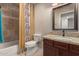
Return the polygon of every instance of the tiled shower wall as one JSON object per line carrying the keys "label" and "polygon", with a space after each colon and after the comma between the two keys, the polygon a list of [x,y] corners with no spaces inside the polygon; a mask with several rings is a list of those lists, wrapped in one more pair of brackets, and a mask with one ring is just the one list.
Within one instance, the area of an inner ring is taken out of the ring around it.
{"label": "tiled shower wall", "polygon": [[11,3],[13,4],[9,3],[10,4],[6,3],[8,4],[3,3],[5,4],[0,4],[1,5],[2,13],[2,18],[3,24],[2,22],[3,28],[3,32],[4,38],[4,42],[8,42],[16,40],[20,39],[19,38],[19,4],[17,4]]}

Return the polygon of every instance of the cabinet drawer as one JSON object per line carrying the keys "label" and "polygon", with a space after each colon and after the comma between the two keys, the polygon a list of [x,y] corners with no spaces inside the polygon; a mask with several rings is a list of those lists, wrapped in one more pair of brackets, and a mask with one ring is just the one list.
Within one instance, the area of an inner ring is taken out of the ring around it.
{"label": "cabinet drawer", "polygon": [[53,41],[48,39],[44,39],[44,45],[54,46],[53,45]]}
{"label": "cabinet drawer", "polygon": [[70,51],[77,53],[79,53],[79,45],[70,45]]}
{"label": "cabinet drawer", "polygon": [[79,56],[79,53],[75,52],[69,52],[69,56]]}
{"label": "cabinet drawer", "polygon": [[67,50],[68,48],[68,44],[60,42],[54,41],[54,47],[63,49]]}

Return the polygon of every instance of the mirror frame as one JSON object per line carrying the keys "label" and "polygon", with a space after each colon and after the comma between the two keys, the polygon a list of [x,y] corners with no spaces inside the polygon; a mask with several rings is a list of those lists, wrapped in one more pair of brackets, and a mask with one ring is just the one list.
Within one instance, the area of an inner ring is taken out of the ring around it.
{"label": "mirror frame", "polygon": [[[63,5],[52,9],[53,17],[53,23],[52,21],[53,25],[52,23],[53,27],[52,25],[53,28],[51,29],[56,30],[78,30],[78,8],[77,3],[68,3]],[[64,7],[65,6],[69,5],[70,4],[74,4],[74,28],[72,29],[56,29],[55,26],[55,15],[54,17],[55,13],[54,10],[60,8]]]}

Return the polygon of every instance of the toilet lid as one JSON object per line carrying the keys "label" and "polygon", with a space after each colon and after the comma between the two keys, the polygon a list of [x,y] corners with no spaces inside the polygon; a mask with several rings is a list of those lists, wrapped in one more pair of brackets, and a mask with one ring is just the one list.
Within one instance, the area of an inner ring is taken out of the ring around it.
{"label": "toilet lid", "polygon": [[29,46],[34,45],[36,44],[36,41],[29,41],[24,44],[28,46],[31,45]]}

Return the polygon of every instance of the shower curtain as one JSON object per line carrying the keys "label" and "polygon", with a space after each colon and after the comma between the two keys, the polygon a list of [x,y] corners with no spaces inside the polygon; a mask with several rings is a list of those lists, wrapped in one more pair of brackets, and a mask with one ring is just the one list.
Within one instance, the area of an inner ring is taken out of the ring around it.
{"label": "shower curtain", "polygon": [[4,40],[3,37],[4,39],[3,34],[2,23],[2,13],[0,8],[0,42],[1,44]]}
{"label": "shower curtain", "polygon": [[[5,3],[1,5],[2,13],[2,18],[3,22],[2,23],[3,27],[2,25],[3,29],[4,40],[5,41],[3,42],[8,44],[8,42],[13,42],[17,42],[19,38],[19,7],[17,7],[17,4],[9,3],[11,4],[5,4]],[[18,5],[19,5],[19,4],[18,3]],[[16,10],[16,8],[17,8],[17,9]],[[14,44],[15,43],[13,43],[13,44]]]}
{"label": "shower curtain", "polygon": [[30,3],[26,4],[25,11],[25,17],[26,25],[25,23],[26,32],[25,30],[26,34],[25,41],[30,41],[30,4],[28,4]]}

